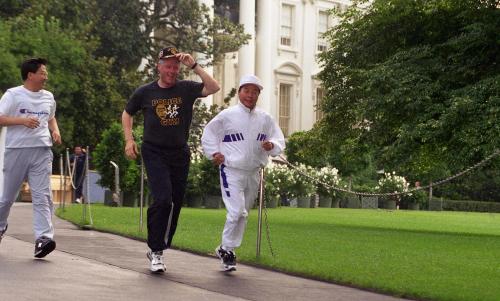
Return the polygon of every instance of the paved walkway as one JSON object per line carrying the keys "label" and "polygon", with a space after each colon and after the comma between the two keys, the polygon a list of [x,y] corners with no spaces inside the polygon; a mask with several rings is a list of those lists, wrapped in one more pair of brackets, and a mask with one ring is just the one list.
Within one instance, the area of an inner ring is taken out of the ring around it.
{"label": "paved walkway", "polygon": [[42,260],[33,258],[32,210],[31,203],[14,203],[9,220],[9,230],[0,245],[0,301],[41,300],[118,300],[122,301],[135,300],[288,300],[327,300],[331,301],[346,300],[391,301],[401,299],[328,283],[301,278],[239,264],[237,272],[228,274],[220,271],[218,259],[169,249],[165,255],[167,267],[167,272],[161,275],[154,275],[149,272],[147,259],[145,255],[147,248],[145,243],[114,235],[93,231],[81,230],[70,223],[55,217],[57,249]]}

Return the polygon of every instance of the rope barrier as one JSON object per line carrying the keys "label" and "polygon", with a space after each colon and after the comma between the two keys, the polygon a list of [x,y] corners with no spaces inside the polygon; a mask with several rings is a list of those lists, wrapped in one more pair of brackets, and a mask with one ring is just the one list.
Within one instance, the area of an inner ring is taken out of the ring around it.
{"label": "rope barrier", "polygon": [[270,252],[273,258],[275,257],[275,254],[272,246],[270,234],[270,228],[268,218],[268,209],[266,205],[265,204],[265,200],[263,205],[264,209],[264,216],[266,227],[266,236]]}
{"label": "rope barrier", "polygon": [[374,193],[360,192],[352,191],[338,187],[333,186],[323,182],[318,179],[311,176],[305,173],[298,168],[281,155],[278,156],[283,162],[291,168],[295,170],[300,174],[329,189],[362,196],[394,196],[406,194],[443,184],[463,175],[485,164],[500,154],[500,149],[496,149],[494,152],[481,161],[475,164],[464,170],[444,179],[434,182],[431,181],[432,184],[416,187],[407,191],[403,192],[381,193]]}
{"label": "rope barrier", "polygon": [[262,222],[262,210],[264,213],[264,219],[266,226],[266,236],[268,244],[271,254],[273,258],[275,257],[274,250],[273,251],[270,235],[270,230],[268,218],[268,212],[264,197],[265,193],[265,169],[261,167],[260,172],[259,195],[258,219],[257,242],[256,244],[257,248],[256,256],[259,257],[260,255],[261,238]]}

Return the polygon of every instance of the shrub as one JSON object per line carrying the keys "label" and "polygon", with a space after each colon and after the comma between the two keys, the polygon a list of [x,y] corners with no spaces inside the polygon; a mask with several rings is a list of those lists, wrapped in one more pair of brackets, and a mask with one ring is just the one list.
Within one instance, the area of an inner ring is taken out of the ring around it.
{"label": "shrub", "polygon": [[191,157],[190,167],[189,171],[187,184],[186,191],[186,196],[198,196],[202,195],[202,176],[201,167],[203,156],[198,153],[194,153]]}
{"label": "shrub", "polygon": [[293,197],[308,197],[313,196],[316,190],[316,187],[312,179],[311,179],[303,174],[311,175],[313,178],[316,177],[316,171],[312,167],[302,164],[298,164],[300,165],[296,165],[296,169],[291,169],[291,174],[292,180],[290,190],[290,195]]}
{"label": "shrub", "polygon": [[[125,194],[131,194],[137,196],[140,191],[140,163],[139,158],[136,160],[129,160],[125,157],[124,150],[124,144],[123,131],[121,125],[115,122],[111,126],[103,132],[101,142],[97,145],[93,155],[94,166],[101,176],[99,184],[114,191],[115,189],[115,172],[113,167],[111,166],[110,161],[114,162],[119,166],[120,184],[121,191]],[[136,142],[139,146],[140,144],[143,127],[139,125],[134,132]]]}
{"label": "shrub", "polygon": [[265,179],[264,196],[266,200],[269,199],[274,198],[278,196],[287,198],[291,197],[290,192],[291,186],[292,188],[293,179],[292,175],[289,169],[286,165],[274,163],[268,164],[265,170]]}
{"label": "shrub", "polygon": [[416,190],[418,191],[413,191],[413,192],[402,195],[401,200],[402,206],[407,208],[409,205],[414,204],[419,204],[421,209],[427,207],[428,196],[426,192],[423,190]]}
{"label": "shrub", "polygon": [[[337,169],[331,166],[327,166],[319,169],[316,173],[316,178],[321,182],[333,187],[338,186],[340,182],[340,177]],[[326,195],[334,197],[335,195],[335,190],[332,189],[321,184],[317,183],[317,193],[321,195]]]}
{"label": "shrub", "polygon": [[379,192],[383,193],[387,193],[404,192],[408,191],[409,184],[404,177],[396,175],[396,174],[393,170],[392,175],[389,171],[389,173],[384,173],[384,177],[379,180],[376,188]]}
{"label": "shrub", "polygon": [[199,184],[200,190],[203,195],[221,195],[219,175],[219,167],[214,165],[211,160],[207,159],[205,156],[201,156],[198,163],[199,169],[198,168],[199,174]]}
{"label": "shrub", "polygon": [[444,200],[433,198],[429,205],[429,210],[459,211],[472,212],[500,212],[500,203],[494,202],[467,201],[451,200]]}

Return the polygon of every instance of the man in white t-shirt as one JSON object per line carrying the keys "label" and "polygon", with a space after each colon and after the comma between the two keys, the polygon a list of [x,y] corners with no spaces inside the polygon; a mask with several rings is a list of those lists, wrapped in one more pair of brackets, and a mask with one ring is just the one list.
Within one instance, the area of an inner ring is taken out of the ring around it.
{"label": "man in white t-shirt", "polygon": [[31,190],[33,209],[33,226],[35,237],[35,257],[40,258],[44,257],[55,249],[54,232],[52,221],[53,207],[50,183],[53,156],[51,151],[52,141],[61,144],[61,137],[55,116],[56,104],[52,93],[43,89],[48,77],[46,66],[47,60],[40,58],[32,58],[22,63],[21,70],[23,85],[9,89],[2,96],[0,102],[0,126],[7,126],[5,145],[4,166],[3,189],[0,198],[0,242],[7,229],[7,219],[12,205],[17,196],[22,182],[27,179]]}

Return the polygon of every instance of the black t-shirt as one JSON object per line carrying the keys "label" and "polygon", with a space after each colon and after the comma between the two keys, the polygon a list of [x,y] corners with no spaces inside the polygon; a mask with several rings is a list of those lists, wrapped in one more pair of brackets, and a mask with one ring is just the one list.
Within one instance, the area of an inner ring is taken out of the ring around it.
{"label": "black t-shirt", "polygon": [[138,88],[133,94],[127,104],[125,110],[129,115],[134,115],[141,109],[144,116],[144,141],[159,147],[170,149],[182,148],[186,146],[188,141],[190,124],[191,124],[194,103],[197,98],[202,97],[201,93],[204,86],[203,83],[185,80],[178,80],[174,86],[169,88],[161,88],[156,81],[149,83]]}

